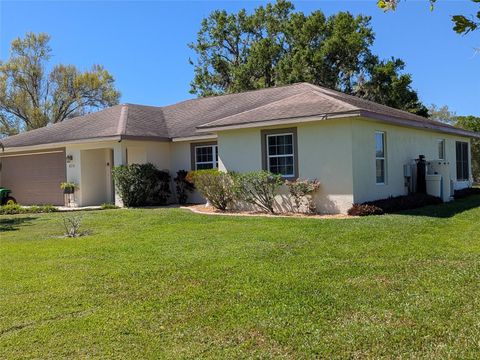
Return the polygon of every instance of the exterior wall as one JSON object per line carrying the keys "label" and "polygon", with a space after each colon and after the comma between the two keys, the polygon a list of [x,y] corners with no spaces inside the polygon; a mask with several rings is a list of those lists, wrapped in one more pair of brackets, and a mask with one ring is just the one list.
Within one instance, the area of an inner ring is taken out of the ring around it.
{"label": "exterior wall", "polygon": [[126,157],[129,164],[137,163],[138,164],[153,163],[158,169],[165,170],[170,170],[171,159],[170,152],[170,142],[148,141],[136,141],[126,140],[122,142],[126,150]]}
{"label": "exterior wall", "polygon": [[[442,133],[396,126],[374,121],[358,119],[352,122],[353,148],[353,168],[354,202],[359,203],[393,196],[404,195],[408,192],[405,182],[403,165],[410,163],[420,155],[425,155],[427,160],[436,160],[438,156],[437,139],[445,139],[445,161],[449,163],[450,178],[456,181],[456,154],[455,141],[462,141],[470,143],[469,138]],[[375,131],[382,131],[386,133],[386,185],[376,185],[375,158]],[[469,186],[469,181],[456,184],[458,188]],[[471,154],[470,157],[469,155],[471,170]]]}
{"label": "exterior wall", "polygon": [[[200,141],[190,141],[174,142],[170,143],[171,157],[171,165],[170,172],[172,179],[176,176],[176,172],[180,170],[184,170],[188,171],[192,170],[191,148],[191,144],[210,142],[216,140],[204,140]],[[207,201],[195,190],[189,197],[188,201],[192,203],[204,203]],[[176,202],[175,191],[175,186],[172,182],[172,202]]]}
{"label": "exterior wall", "polygon": [[[286,126],[281,126],[264,128],[223,131],[218,133],[219,157],[219,166],[221,170],[225,170],[242,172],[260,170],[262,166],[261,130],[297,127],[298,163],[299,178],[318,179],[322,185],[316,199],[317,210],[323,213],[344,213],[350,208],[353,202],[352,146],[352,137],[351,132],[352,122],[351,118],[342,120],[323,121]],[[280,207],[286,210],[291,210],[291,204],[286,193],[286,189],[282,189],[282,193],[277,199]]]}
{"label": "exterior wall", "polygon": [[117,158],[116,153],[120,152],[121,147],[121,143],[115,142],[93,142],[84,144],[73,144],[66,147],[66,155],[73,159],[66,164],[67,181],[76,183],[79,187],[75,192],[75,202],[77,206],[99,205],[105,202],[114,202],[113,196],[114,190],[111,175],[111,170],[114,165],[111,153],[113,151]]}

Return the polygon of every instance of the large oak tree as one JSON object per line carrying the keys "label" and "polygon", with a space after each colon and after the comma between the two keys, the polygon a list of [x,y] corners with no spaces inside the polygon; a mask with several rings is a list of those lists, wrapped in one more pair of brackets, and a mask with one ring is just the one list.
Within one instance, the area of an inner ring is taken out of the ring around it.
{"label": "large oak tree", "polygon": [[0,62],[0,135],[11,135],[23,131],[39,128],[52,123],[57,123],[69,118],[87,113],[97,109],[118,104],[120,94],[114,86],[114,79],[111,74],[100,65],[93,65],[89,71],[81,71],[72,65],[56,65],[48,72],[48,62],[51,58],[50,37],[44,33],[27,33],[25,37],[15,39],[11,45],[11,56],[6,62]]}
{"label": "large oak tree", "polygon": [[427,116],[427,108],[419,101],[417,93],[411,87],[412,81],[410,75],[402,73],[405,64],[399,59],[384,61],[372,54],[371,49],[375,36],[370,24],[370,17],[353,15],[347,12],[343,12],[327,17],[319,10],[307,15],[301,12],[296,12],[292,3],[284,0],[280,0],[275,3],[258,7],[251,15],[244,10],[234,13],[218,10],[213,12],[202,21],[196,42],[189,45],[197,55],[195,61],[190,60],[194,67],[194,78],[191,84],[191,92],[200,96],[207,96],[256,89],[305,81],[359,96],[420,115]]}

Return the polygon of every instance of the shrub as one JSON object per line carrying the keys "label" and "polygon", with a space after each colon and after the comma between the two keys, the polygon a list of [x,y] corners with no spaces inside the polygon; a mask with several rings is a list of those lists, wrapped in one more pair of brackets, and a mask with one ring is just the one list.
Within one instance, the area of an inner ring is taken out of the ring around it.
{"label": "shrub", "polygon": [[101,206],[102,211],[103,210],[112,209],[118,209],[119,207],[112,203],[103,203]]}
{"label": "shrub", "polygon": [[320,184],[317,179],[312,180],[304,179],[306,180],[297,179],[293,181],[287,181],[286,184],[289,189],[289,192],[293,199],[295,204],[296,211],[299,212],[302,205],[305,203],[310,213],[316,212],[315,205],[313,199],[311,195],[318,191]]}
{"label": "shrub", "polygon": [[159,204],[163,205],[167,204],[169,197],[171,193],[170,186],[170,182],[171,178],[169,172],[156,169],[154,171],[154,177],[152,180],[151,191],[152,191],[151,195],[148,199],[154,204]]}
{"label": "shrub", "polygon": [[460,199],[473,195],[480,195],[480,188],[476,188],[472,187],[471,188],[467,188],[459,190],[456,190],[453,195],[455,199]]}
{"label": "shrub", "polygon": [[130,207],[141,206],[153,203],[165,204],[171,191],[169,186],[170,176],[167,172],[158,170],[152,163],[145,164],[135,164],[119,166],[113,169],[113,175],[117,189],[123,202],[126,207]]}
{"label": "shrub", "polygon": [[443,203],[440,198],[425,194],[416,193],[411,195],[392,197],[388,198],[364,203],[364,204],[377,206],[382,209],[384,213],[395,213],[401,211],[414,209],[425,206],[430,205],[435,205]]}
{"label": "shrub", "polygon": [[188,177],[193,183],[198,190],[210,203],[214,208],[221,210],[226,210],[228,206],[232,203],[235,198],[234,185],[231,174],[213,169],[211,170],[199,170],[190,173]]}
{"label": "shrub", "polygon": [[64,235],[67,237],[72,237],[70,238],[78,237],[84,235],[86,235],[86,232],[84,232],[80,231],[81,224],[83,219],[83,215],[80,213],[76,214],[72,213],[67,215],[62,216],[62,222],[64,229]]}
{"label": "shrub", "polygon": [[21,214],[44,213],[48,213],[58,211],[58,209],[51,205],[37,205],[29,207],[24,207],[17,204],[11,205],[5,205],[0,207],[0,215],[8,215]]}
{"label": "shrub", "polygon": [[280,187],[283,183],[282,176],[265,171],[256,171],[254,172],[244,173],[235,175],[235,191],[238,199],[242,200],[259,207],[266,212],[274,213],[275,196],[276,196]]}
{"label": "shrub", "polygon": [[377,206],[364,204],[354,204],[348,211],[348,215],[353,216],[363,216],[380,215],[384,214],[383,210]]}
{"label": "shrub", "polygon": [[188,172],[184,170],[178,170],[177,175],[174,179],[174,181],[176,185],[176,192],[179,204],[186,204],[188,199],[188,194],[193,192],[195,188],[194,184],[187,178],[188,174]]}

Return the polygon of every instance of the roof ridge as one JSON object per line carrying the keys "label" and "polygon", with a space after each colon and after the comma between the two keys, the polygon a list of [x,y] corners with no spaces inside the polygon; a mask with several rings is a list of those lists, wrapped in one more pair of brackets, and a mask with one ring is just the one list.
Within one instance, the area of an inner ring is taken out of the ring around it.
{"label": "roof ridge", "polygon": [[[197,128],[207,127],[212,125],[219,121],[221,121],[243,114],[270,106],[280,102],[294,98],[303,95],[307,93],[311,93],[321,97],[325,98],[325,96],[315,91],[310,90],[306,90],[299,93],[288,96],[253,108],[240,112],[209,122],[208,123],[197,126]],[[356,109],[351,109],[354,110]]]}
{"label": "roof ridge", "polygon": [[120,114],[119,120],[117,126],[117,135],[121,135],[126,134],[126,130],[128,115],[128,106],[127,104],[123,104],[122,107]]}
{"label": "roof ridge", "polygon": [[138,104],[130,103],[124,103],[120,105],[124,106],[128,106],[141,107],[158,108],[160,109],[164,107],[163,106],[151,105]]}

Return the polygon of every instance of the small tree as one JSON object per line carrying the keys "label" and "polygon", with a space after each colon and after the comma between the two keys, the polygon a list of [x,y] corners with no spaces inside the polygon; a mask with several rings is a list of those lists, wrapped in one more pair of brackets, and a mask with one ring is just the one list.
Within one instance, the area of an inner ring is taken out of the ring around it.
{"label": "small tree", "polygon": [[281,175],[271,173],[267,171],[257,171],[248,173],[238,174],[235,177],[235,188],[238,199],[257,206],[266,212],[275,213],[274,209],[275,199],[279,189],[283,182]]}
{"label": "small tree", "polygon": [[186,204],[188,199],[188,194],[193,192],[195,188],[194,184],[187,179],[188,173],[188,171],[184,170],[180,170],[177,172],[177,176],[173,179],[176,185],[176,192],[179,204]]}
{"label": "small tree", "polygon": [[195,186],[198,190],[210,203],[215,208],[224,211],[234,201],[235,197],[234,185],[232,177],[230,173],[220,171],[212,169],[213,170],[200,170],[192,172],[189,177],[191,177]]}
{"label": "small tree", "polygon": [[305,204],[310,212],[313,213],[316,211],[315,206],[312,195],[319,189],[320,183],[316,180],[300,179],[292,181],[287,181],[286,184],[288,186],[290,195],[292,196],[295,204],[296,211],[300,213],[301,206]]}

